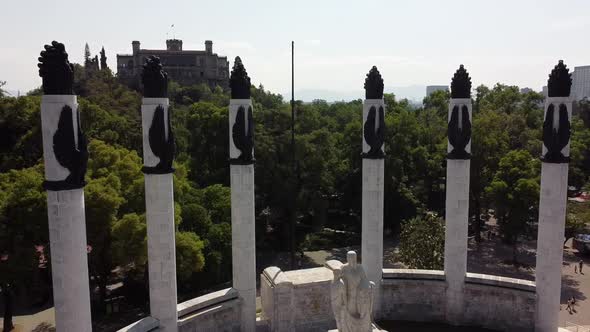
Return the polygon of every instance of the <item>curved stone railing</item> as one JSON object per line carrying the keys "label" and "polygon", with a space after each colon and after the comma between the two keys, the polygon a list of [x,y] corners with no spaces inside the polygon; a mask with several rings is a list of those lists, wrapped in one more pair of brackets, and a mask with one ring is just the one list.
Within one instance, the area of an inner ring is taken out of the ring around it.
{"label": "curved stone railing", "polygon": [[145,332],[154,331],[158,329],[159,325],[159,321],[156,319],[152,317],[148,316],[127,326],[123,328],[118,330],[117,332]]}
{"label": "curved stone railing", "polygon": [[[444,272],[433,270],[383,269],[383,278],[381,282],[381,308],[376,314],[376,320],[393,320],[443,322],[458,325],[478,326],[498,330],[533,331],[535,316],[535,283],[531,281],[483,274],[467,273],[464,285],[465,310],[461,321],[449,321],[446,314],[447,288]],[[330,261],[323,267],[290,271],[283,271],[276,267],[268,267],[261,275],[261,286],[260,291],[263,317],[257,330],[284,331],[312,331],[333,329],[335,325],[330,303],[330,283],[333,277],[332,271],[340,262]],[[229,288],[201,296],[182,303],[178,304],[178,327],[180,332],[197,331],[231,331],[240,329],[240,310],[242,302],[235,289]],[[119,330],[119,332],[146,332],[158,330],[158,321],[150,316]]]}
{"label": "curved stone railing", "polygon": [[[196,331],[230,331],[239,330],[240,326],[240,309],[241,301],[236,290],[232,288],[229,288],[210,293],[184,302],[177,305],[178,315],[178,328],[179,332]],[[152,317],[146,317],[122,329],[117,332],[144,332],[155,331],[159,326],[158,320]]]}
{"label": "curved stone railing", "polygon": [[[499,330],[533,331],[535,316],[535,284],[531,281],[488,275],[467,273],[463,289],[466,301],[464,314],[461,321],[449,321],[446,314],[447,284],[443,271],[396,269],[383,269],[381,309],[376,315],[376,320],[396,320],[442,322],[457,325],[479,326]],[[323,267],[283,272],[278,267],[268,267],[261,275],[261,297],[263,317],[267,321],[270,331],[311,331],[335,328],[335,323],[331,309],[329,284],[333,277],[334,261],[330,261]]]}
{"label": "curved stone railing", "polygon": [[379,319],[395,320],[442,322],[458,325],[478,326],[502,331],[507,330],[530,331],[534,330],[535,294],[535,283],[531,281],[483,274],[467,273],[463,289],[465,302],[464,311],[460,321],[451,321],[447,319],[446,308],[446,294],[447,288],[444,271],[392,269],[384,269],[382,284],[382,310]]}

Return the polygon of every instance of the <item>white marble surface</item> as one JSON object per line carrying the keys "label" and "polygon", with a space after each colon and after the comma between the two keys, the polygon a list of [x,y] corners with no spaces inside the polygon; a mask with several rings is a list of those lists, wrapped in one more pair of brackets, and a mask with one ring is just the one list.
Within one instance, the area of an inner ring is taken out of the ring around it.
{"label": "white marble surface", "polygon": [[150,297],[150,315],[159,320],[160,327],[159,331],[174,332],[178,330],[177,325],[177,295],[175,241],[174,207],[173,190],[173,174],[145,174],[146,213],[148,245],[148,262]]}
{"label": "white marble surface", "polygon": [[158,328],[159,324],[158,320],[152,317],[148,316],[127,326],[123,328],[118,330],[117,332],[147,332],[152,331]]}
{"label": "white marble surface", "polygon": [[41,112],[42,129],[43,145],[43,150],[45,170],[45,178],[49,181],[57,181],[64,180],[70,173],[67,169],[63,167],[57,162],[53,149],[53,137],[56,131],[61,113],[64,106],[67,105],[72,109],[72,115],[74,127],[74,138],[77,145],[78,137],[77,133],[78,129],[77,125],[78,121],[77,113],[78,105],[76,95],[42,95]]}
{"label": "white marble surface", "polygon": [[370,281],[374,281],[376,285],[374,307],[376,312],[379,312],[380,296],[379,289],[382,277],[383,261],[383,222],[384,200],[384,159],[362,159],[362,174],[363,178],[362,187],[362,226],[361,243],[362,265]]}
{"label": "white marble surface", "polygon": [[92,331],[91,320],[89,285],[84,197],[83,189],[59,191],[47,191],[47,197],[50,243],[54,305],[55,309],[55,322],[57,331],[75,331],[88,332]]}
{"label": "white marble surface", "polygon": [[368,279],[362,266],[357,261],[357,254],[353,251],[347,252],[347,263],[343,264],[340,269],[333,270],[333,279],[331,283],[330,290],[331,307],[334,315],[338,331],[343,332],[369,332],[373,330],[372,321],[373,298],[374,294],[373,292],[375,284]]}
{"label": "white marble surface", "polygon": [[558,325],[558,316],[560,308],[561,286],[561,273],[563,257],[563,250],[565,219],[567,196],[568,164],[542,163],[541,176],[541,184],[536,263],[536,281],[537,299],[535,331],[542,332],[556,331]]}
{"label": "white marble surface", "polygon": [[248,332],[253,332],[256,328],[256,264],[255,241],[254,170],[254,165],[230,165],[231,197],[232,244],[233,287],[237,290],[242,301],[241,314],[241,331]]}
{"label": "white marble surface", "polygon": [[161,105],[164,109],[165,131],[167,137],[169,130],[168,125],[166,120],[168,115],[169,102],[169,98],[143,98],[141,107],[142,119],[143,156],[144,166],[153,167],[159,163],[160,159],[154,155],[150,147],[149,140],[149,130],[152,124],[154,113],[157,107]]}

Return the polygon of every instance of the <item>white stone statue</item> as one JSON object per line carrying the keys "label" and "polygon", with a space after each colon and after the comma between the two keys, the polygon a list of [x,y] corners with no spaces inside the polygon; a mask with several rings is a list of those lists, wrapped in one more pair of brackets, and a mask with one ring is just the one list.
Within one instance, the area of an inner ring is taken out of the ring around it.
{"label": "white stone statue", "polygon": [[334,278],[331,285],[331,302],[337,326],[338,332],[368,332],[373,331],[372,324],[373,291],[375,286],[374,282],[369,281],[362,266],[357,264],[357,256],[355,251],[349,251],[347,254],[347,263],[342,265],[341,269],[334,269]]}

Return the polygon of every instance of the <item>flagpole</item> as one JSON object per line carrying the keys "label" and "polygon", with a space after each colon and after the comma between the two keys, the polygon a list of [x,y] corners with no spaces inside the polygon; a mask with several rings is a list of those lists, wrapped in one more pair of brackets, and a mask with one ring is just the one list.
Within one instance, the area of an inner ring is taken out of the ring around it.
{"label": "flagpole", "polygon": [[295,113],[294,106],[295,108],[294,91],[294,41],[292,41],[292,72],[291,70],[292,78],[292,82],[291,92],[292,96],[291,101],[291,138],[292,160],[292,168],[293,172],[292,179],[293,179],[292,186],[291,208],[290,233],[291,240],[290,249],[290,253],[291,269],[295,269],[295,254],[296,238],[295,234],[296,226],[296,198],[297,200],[296,191],[296,165],[295,142]]}

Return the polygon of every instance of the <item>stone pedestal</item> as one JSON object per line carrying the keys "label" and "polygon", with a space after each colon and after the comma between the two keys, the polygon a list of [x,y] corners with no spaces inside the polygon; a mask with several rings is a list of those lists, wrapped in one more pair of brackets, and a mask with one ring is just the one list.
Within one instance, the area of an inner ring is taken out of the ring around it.
{"label": "stone pedestal", "polygon": [[82,189],[59,191],[47,191],[47,197],[50,243],[53,290],[56,328],[57,331],[92,331],[91,320],[86,232],[84,200],[84,193]]}
{"label": "stone pedestal", "polygon": [[[563,249],[567,196],[568,174],[568,163],[551,163],[543,162],[541,170],[541,181],[536,263],[536,283],[537,303],[535,331],[546,332],[557,330],[561,295],[561,273],[563,258]],[[572,104],[569,97],[549,97],[546,101],[546,110],[551,103],[556,107],[561,104],[566,105],[568,112],[568,118],[571,119]],[[562,152],[564,156],[569,157],[569,142]],[[543,145],[543,155],[547,152],[547,148]]]}
{"label": "stone pedestal", "polygon": [[363,179],[362,198],[362,264],[369,280],[375,282],[376,287],[375,292],[374,314],[378,315],[379,311],[380,297],[379,289],[381,284],[383,264],[383,226],[384,192],[384,159],[363,159],[362,164]]}
{"label": "stone pedestal", "polygon": [[467,262],[468,213],[469,193],[469,178],[470,160],[447,160],[447,177],[445,243],[444,264],[444,268],[447,285],[447,315],[450,321],[456,321],[463,313],[464,306],[463,289],[466,272]]}
{"label": "stone pedestal", "polygon": [[[88,265],[85,215],[84,196],[83,188],[69,190],[47,191],[47,200],[53,287],[56,329],[60,331],[92,331],[91,319]],[[54,153],[54,135],[57,131],[59,119],[64,106],[69,106],[72,110],[72,116],[74,139],[78,144],[78,136],[77,97],[73,95],[44,95],[42,99],[41,110],[43,145],[45,169],[45,178],[49,181],[62,181],[71,174],[68,170],[59,164]]]}
{"label": "stone pedestal", "polygon": [[[173,190],[173,174],[144,174],[145,184],[146,212],[148,247],[148,264],[150,296],[150,316],[159,320],[160,331],[172,332],[178,331],[176,267],[175,241],[174,205]],[[156,106],[162,106],[167,113],[168,109],[168,98],[143,98],[142,110],[143,143],[144,159],[144,166],[154,166],[159,162],[159,158],[154,155],[150,148],[149,139],[149,131]],[[167,127],[166,134],[171,130]]]}
{"label": "stone pedestal", "polygon": [[541,188],[540,197],[536,268],[536,283],[537,303],[535,331],[545,332],[557,330],[558,325],[558,317],[560,309],[561,289],[561,271],[563,259],[563,251],[568,172],[568,164],[555,164],[543,163],[541,174]]}
{"label": "stone pedestal", "polygon": [[[362,228],[361,251],[361,261],[364,269],[369,280],[375,283],[373,311],[375,317],[379,316],[381,299],[380,294],[380,287],[382,278],[383,260],[383,221],[384,199],[384,158],[375,159],[371,159],[364,157],[362,163]],[[377,111],[381,108],[386,108],[382,99],[366,99],[363,106],[363,123],[366,123],[369,111],[373,106]],[[363,155],[370,151],[370,147],[365,138],[363,138]],[[380,124],[378,113],[375,119],[377,129]],[[365,125],[363,126],[363,136],[364,136]],[[383,152],[384,148],[382,145],[381,149]]]}
{"label": "stone pedestal", "polygon": [[[460,322],[464,312],[464,293],[463,289],[467,266],[468,217],[469,201],[470,159],[447,159],[446,184],[445,225],[445,240],[444,267],[447,289],[446,294],[447,298],[446,313],[448,321]],[[450,100],[449,111],[449,120],[453,109],[458,106],[460,111],[463,106],[467,106],[471,121],[471,98],[455,98]],[[465,148],[466,153],[471,153],[471,140]],[[453,147],[449,142],[448,152],[452,151]]]}
{"label": "stone pedestal", "polygon": [[[241,331],[252,332],[256,331],[256,264],[255,239],[254,171],[254,163],[241,164],[237,162],[230,165],[231,199],[232,241],[232,248],[233,288],[237,290],[242,301],[241,312]],[[242,106],[246,111],[251,105],[250,99],[231,99],[230,104],[229,122],[230,126],[230,160],[236,160],[242,152],[237,149],[233,141],[232,130],[235,123],[237,111]]]}

